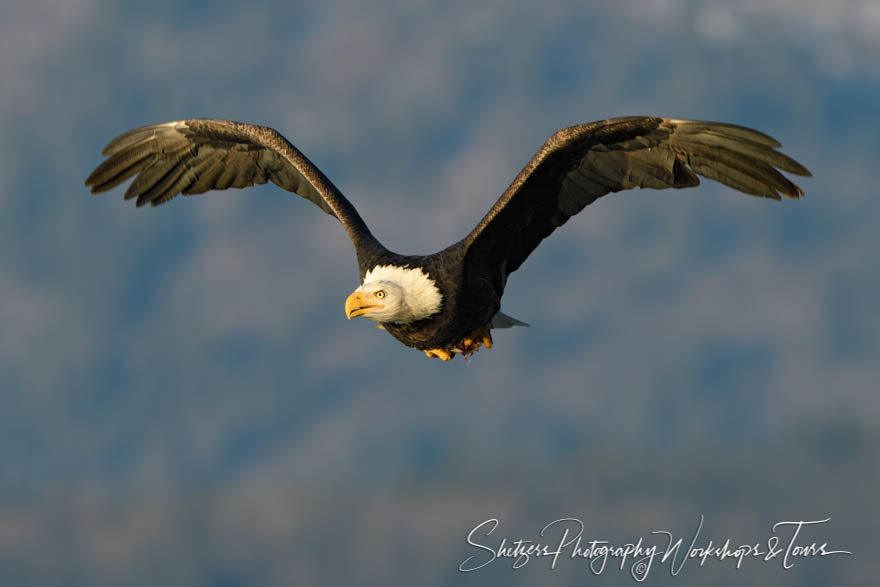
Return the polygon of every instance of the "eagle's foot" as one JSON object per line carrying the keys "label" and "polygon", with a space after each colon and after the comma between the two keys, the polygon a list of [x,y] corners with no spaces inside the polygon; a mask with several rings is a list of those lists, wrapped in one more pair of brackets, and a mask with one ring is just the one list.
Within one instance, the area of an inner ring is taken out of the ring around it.
{"label": "eagle's foot", "polygon": [[463,355],[468,356],[476,352],[483,346],[489,350],[492,346],[492,340],[490,331],[491,323],[485,326],[477,329],[467,334],[454,350],[462,353]]}
{"label": "eagle's foot", "polygon": [[439,358],[444,361],[451,360],[454,356],[456,352],[445,349],[432,349],[424,351],[428,358]]}
{"label": "eagle's foot", "polygon": [[439,358],[444,361],[449,361],[458,353],[468,357],[479,350],[483,346],[488,349],[492,347],[491,324],[487,324],[486,326],[476,329],[464,336],[462,340],[455,346],[451,348],[440,348],[424,350],[427,357],[432,358]]}

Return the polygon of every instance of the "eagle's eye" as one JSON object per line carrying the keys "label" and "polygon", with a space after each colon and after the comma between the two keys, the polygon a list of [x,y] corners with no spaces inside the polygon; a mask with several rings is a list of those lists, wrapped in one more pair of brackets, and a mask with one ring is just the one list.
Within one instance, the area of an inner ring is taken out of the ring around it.
{"label": "eagle's eye", "polygon": [[374,294],[376,298],[381,299],[385,297],[385,293],[383,290],[379,290]]}

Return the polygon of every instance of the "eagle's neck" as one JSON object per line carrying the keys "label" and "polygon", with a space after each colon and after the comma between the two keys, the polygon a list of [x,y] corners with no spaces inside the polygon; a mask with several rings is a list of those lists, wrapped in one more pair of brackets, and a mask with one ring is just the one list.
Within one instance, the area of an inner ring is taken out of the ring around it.
{"label": "eagle's neck", "polygon": [[409,323],[429,317],[439,311],[442,305],[443,297],[436,285],[435,281],[421,268],[415,267],[388,265],[379,265],[366,272],[364,279],[364,285],[374,282],[384,281],[396,284],[403,290],[404,298],[399,310],[393,321],[400,323]]}

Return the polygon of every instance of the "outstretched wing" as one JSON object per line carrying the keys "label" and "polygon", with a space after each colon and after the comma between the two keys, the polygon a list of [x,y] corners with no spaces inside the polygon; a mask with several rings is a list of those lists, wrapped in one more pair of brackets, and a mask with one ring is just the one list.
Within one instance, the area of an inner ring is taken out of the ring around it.
{"label": "outstretched wing", "polygon": [[464,240],[468,268],[492,279],[498,292],[502,291],[508,275],[517,269],[542,240],[589,204],[606,194],[636,187],[660,189],[693,187],[700,184],[697,174],[720,182],[745,193],[780,200],[782,195],[797,199],[803,191],[781,174],[776,168],[795,174],[809,176],[809,170],[776,149],[780,144],[769,136],[754,130],[730,124],[649,117],[628,117],[611,119],[567,128],[557,132],[544,144],[477,226]]}
{"label": "outstretched wing", "polygon": [[356,245],[377,243],[352,205],[319,169],[279,133],[271,128],[221,119],[191,119],[141,127],[121,135],[108,144],[101,154],[109,157],[85,181],[93,193],[105,192],[136,175],[125,194],[125,200],[136,198],[137,206],[163,204],[179,194],[189,195],[230,188],[243,188],[271,181],[280,187],[308,199],[327,213],[340,220]]}

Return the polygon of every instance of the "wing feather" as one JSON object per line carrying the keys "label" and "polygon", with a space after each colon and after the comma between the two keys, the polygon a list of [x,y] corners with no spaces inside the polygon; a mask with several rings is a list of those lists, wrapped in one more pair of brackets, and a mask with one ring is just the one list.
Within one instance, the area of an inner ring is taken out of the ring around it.
{"label": "wing feather", "polygon": [[173,198],[181,191],[180,187],[181,181],[188,170],[179,160],[172,165],[166,168],[160,178],[157,174],[155,179],[150,186],[137,196],[137,206],[139,207],[149,203],[155,206],[160,204]]}
{"label": "wing feather", "polygon": [[220,119],[191,119],[147,126],[131,130],[112,140],[101,153],[109,158],[95,169],[85,181],[93,193],[104,193],[135,175],[125,194],[125,199],[135,199],[138,207],[150,203],[154,206],[164,203],[181,193],[189,195],[231,188],[244,188],[269,181],[310,201],[341,222],[356,245],[359,256],[385,250],[372,235],[352,205],[319,169],[281,135],[271,128]]}
{"label": "wing feather", "polygon": [[194,183],[183,191],[183,195],[195,195],[204,193],[214,188],[218,179],[224,168],[222,163],[223,153],[218,151],[207,155],[196,163],[192,170],[196,179]]}
{"label": "wing feather", "polygon": [[166,177],[174,168],[179,167],[181,163],[181,159],[175,158],[166,159],[160,158],[154,158],[131,183],[125,193],[124,199],[138,198],[138,204],[143,206],[144,200],[148,201],[153,198],[144,198],[144,196]]}
{"label": "wing feather", "polygon": [[781,144],[764,133],[733,124],[650,117],[626,117],[606,120],[562,129],[550,137],[475,228],[460,244],[466,248],[465,259],[469,271],[491,276],[498,295],[502,293],[508,275],[517,269],[539,243],[572,216],[603,195],[637,187],[659,189],[692,187],[700,184],[699,176],[715,180],[748,194],[779,200],[783,196],[798,199],[804,192],[778,170],[804,176],[811,174],[804,166],[776,149]]}
{"label": "wing feather", "polygon": [[145,165],[149,165],[148,159],[153,160],[157,155],[147,146],[138,146],[126,152],[122,156],[106,160],[89,176],[87,185],[92,185],[95,193],[109,190],[117,186],[141,170]]}

